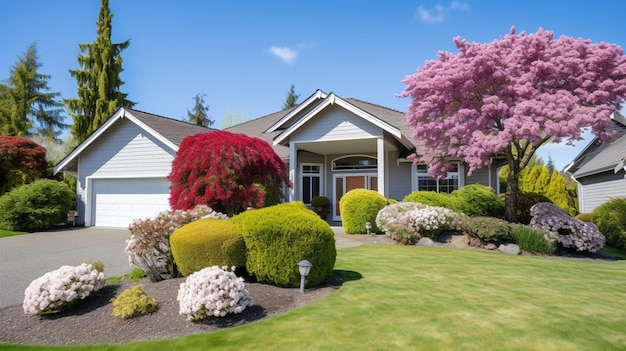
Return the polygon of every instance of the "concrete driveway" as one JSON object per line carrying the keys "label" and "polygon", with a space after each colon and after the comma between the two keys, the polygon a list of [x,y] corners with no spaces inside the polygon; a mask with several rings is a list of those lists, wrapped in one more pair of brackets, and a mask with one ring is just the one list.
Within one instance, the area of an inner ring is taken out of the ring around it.
{"label": "concrete driveway", "polygon": [[126,241],[130,236],[128,229],[122,228],[88,227],[86,228],[72,228],[64,230],[33,233],[22,235],[0,238],[0,307],[18,304],[22,304],[26,287],[33,281],[45,273],[56,269],[63,265],[78,265],[84,262],[102,261],[104,265],[104,272],[107,277],[129,272],[131,267],[128,261],[128,257],[124,251]]}

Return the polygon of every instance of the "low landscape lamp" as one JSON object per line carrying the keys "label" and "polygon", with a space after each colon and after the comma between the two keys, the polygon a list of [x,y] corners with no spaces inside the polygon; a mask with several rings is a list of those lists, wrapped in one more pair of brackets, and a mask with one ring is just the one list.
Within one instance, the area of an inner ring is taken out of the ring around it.
{"label": "low landscape lamp", "polygon": [[367,235],[370,235],[371,225],[371,223],[370,222],[366,222],[365,224],[366,232],[367,230]]}
{"label": "low landscape lamp", "polygon": [[303,260],[298,263],[299,270],[301,277],[300,292],[304,294],[305,279],[306,277],[309,273],[312,266],[313,266],[312,263],[307,260]]}

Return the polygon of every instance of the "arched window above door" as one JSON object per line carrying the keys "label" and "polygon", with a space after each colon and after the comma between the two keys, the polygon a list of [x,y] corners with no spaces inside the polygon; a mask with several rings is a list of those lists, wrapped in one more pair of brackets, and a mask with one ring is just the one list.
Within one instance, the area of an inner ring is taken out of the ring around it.
{"label": "arched window above door", "polygon": [[350,155],[348,156],[343,156],[332,160],[332,165],[333,171],[342,170],[377,170],[377,161],[376,157],[369,156],[365,155]]}

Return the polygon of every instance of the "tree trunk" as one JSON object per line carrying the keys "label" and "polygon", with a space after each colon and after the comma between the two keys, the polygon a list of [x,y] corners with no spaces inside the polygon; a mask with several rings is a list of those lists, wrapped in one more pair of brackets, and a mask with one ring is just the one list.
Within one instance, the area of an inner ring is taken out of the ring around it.
{"label": "tree trunk", "polygon": [[507,179],[507,184],[505,198],[505,217],[507,221],[512,222],[517,222],[517,204],[519,185],[519,171],[511,166]]}

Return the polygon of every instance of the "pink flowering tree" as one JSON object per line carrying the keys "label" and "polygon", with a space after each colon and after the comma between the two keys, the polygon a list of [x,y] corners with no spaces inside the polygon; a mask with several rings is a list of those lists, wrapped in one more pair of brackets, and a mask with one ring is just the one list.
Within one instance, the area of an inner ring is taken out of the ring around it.
{"label": "pink flowering tree", "polygon": [[444,177],[450,160],[461,160],[468,164],[470,172],[488,165],[492,157],[499,156],[505,157],[510,168],[507,182],[505,215],[509,221],[516,221],[516,209],[519,175],[539,147],[547,143],[565,142],[570,144],[581,139],[582,128],[590,128],[592,132],[605,141],[611,136],[607,129],[612,111],[619,110],[626,96],[626,58],[621,47],[606,43],[593,44],[589,40],[575,39],[564,36],[554,39],[552,32],[541,30],[534,34],[516,33],[513,27],[509,34],[490,43],[470,43],[459,37],[453,39],[460,53],[440,52],[438,60],[428,61],[413,74],[404,78],[405,90],[398,96],[411,98],[406,120],[412,128],[413,136],[420,141],[419,154],[414,155],[414,162],[428,163],[433,177]]}

